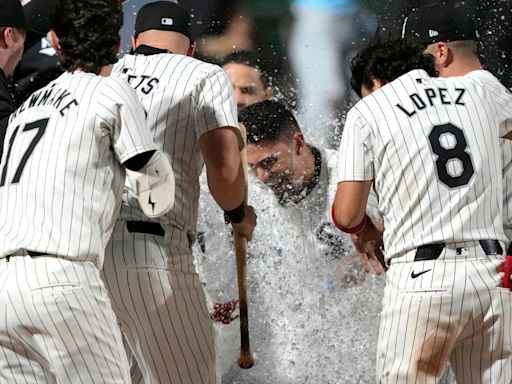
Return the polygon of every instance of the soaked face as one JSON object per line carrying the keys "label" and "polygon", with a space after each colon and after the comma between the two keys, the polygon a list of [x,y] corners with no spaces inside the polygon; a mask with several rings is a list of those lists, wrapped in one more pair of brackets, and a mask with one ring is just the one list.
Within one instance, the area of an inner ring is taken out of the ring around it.
{"label": "soaked face", "polygon": [[250,172],[254,174],[260,181],[266,185],[276,194],[278,198],[283,198],[287,194],[294,194],[300,192],[303,184],[304,176],[298,155],[295,149],[295,141],[287,142],[279,140],[275,142],[266,141],[254,144],[248,144],[247,149],[247,157]]}
{"label": "soaked face", "polygon": [[249,105],[266,100],[271,97],[271,93],[267,89],[262,83],[259,70],[253,67],[244,64],[228,63],[223,66],[229,78],[234,90],[238,111]]}

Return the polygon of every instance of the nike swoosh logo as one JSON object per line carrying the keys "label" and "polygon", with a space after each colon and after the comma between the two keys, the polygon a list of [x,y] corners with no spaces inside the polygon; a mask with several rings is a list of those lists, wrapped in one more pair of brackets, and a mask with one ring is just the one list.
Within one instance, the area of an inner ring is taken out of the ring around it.
{"label": "nike swoosh logo", "polygon": [[429,270],[422,271],[418,273],[415,273],[413,270],[411,273],[411,278],[415,279],[416,278],[422,275],[423,274],[428,272],[432,270],[431,269],[427,269]]}

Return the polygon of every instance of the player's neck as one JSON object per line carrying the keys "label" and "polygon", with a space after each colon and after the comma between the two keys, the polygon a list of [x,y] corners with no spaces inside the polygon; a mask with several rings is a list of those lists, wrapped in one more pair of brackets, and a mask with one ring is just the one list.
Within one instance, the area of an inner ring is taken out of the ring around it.
{"label": "player's neck", "polygon": [[301,191],[308,188],[313,184],[317,185],[316,184],[319,175],[321,164],[321,157],[320,153],[317,149],[308,145],[304,154],[303,171],[305,176],[301,187]]}
{"label": "player's neck", "polygon": [[467,74],[472,71],[482,69],[482,65],[478,58],[466,60],[461,60],[448,66],[449,67],[443,67],[439,69],[439,74],[441,77],[462,76]]}

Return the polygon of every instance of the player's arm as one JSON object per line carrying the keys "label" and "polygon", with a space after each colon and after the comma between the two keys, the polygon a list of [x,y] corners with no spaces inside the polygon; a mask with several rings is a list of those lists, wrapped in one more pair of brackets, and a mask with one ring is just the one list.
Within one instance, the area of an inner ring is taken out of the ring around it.
{"label": "player's arm", "polygon": [[126,176],[145,214],[149,217],[157,217],[163,215],[171,209],[174,203],[175,185],[173,171],[168,159],[162,152],[156,149],[146,125],[144,109],[134,90],[123,80],[113,78],[109,78],[103,85],[99,102],[97,108],[97,112],[102,129],[110,131],[113,150],[120,163],[126,167]]}
{"label": "player's arm", "polygon": [[245,237],[250,240],[256,223],[256,216],[253,209],[246,204],[246,184],[240,151],[244,146],[243,138],[238,124],[236,104],[232,87],[226,74],[220,67],[212,66],[209,72],[198,86],[196,95],[198,102],[196,109],[196,133],[199,138],[199,145],[206,167],[208,186],[213,197],[219,206],[224,210],[235,230]]}
{"label": "player's arm", "polygon": [[226,127],[222,127],[207,132],[200,137],[199,143],[206,167],[208,185],[210,192],[217,203],[228,215],[232,224],[239,233],[251,240],[256,218],[253,209],[246,204],[246,183],[240,155],[240,133],[238,128]]}
{"label": "player's arm", "polygon": [[339,229],[351,235],[358,254],[366,271],[370,271],[370,264],[378,275],[383,272],[384,260],[381,250],[383,229],[379,222],[369,218],[366,212],[368,199],[374,176],[373,170],[372,139],[372,133],[369,126],[355,108],[348,113],[339,151],[338,172],[338,185],[332,209],[333,221]]}

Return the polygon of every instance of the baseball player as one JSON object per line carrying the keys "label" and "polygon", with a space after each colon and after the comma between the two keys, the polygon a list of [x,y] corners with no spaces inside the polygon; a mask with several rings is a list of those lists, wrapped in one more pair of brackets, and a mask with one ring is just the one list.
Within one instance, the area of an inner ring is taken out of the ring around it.
{"label": "baseball player", "polygon": [[[367,367],[375,365],[374,356],[355,353],[356,345],[369,349],[376,347],[377,329],[380,297],[373,292],[384,289],[378,282],[361,283],[365,279],[354,256],[349,237],[338,232],[330,220],[330,202],[335,189],[336,152],[314,147],[305,141],[300,128],[292,113],[279,101],[263,101],[242,109],[238,118],[247,127],[248,135],[247,153],[250,170],[250,203],[258,209],[258,229],[249,248],[248,271],[250,278],[249,309],[253,351],[257,357],[257,364],[249,371],[240,371],[233,363],[237,353],[238,338],[236,325],[220,325],[219,349],[223,365],[223,382],[279,383],[284,384],[292,383],[365,382],[370,378]],[[217,301],[224,301],[233,297],[235,277],[230,278],[224,249],[229,247],[230,234],[222,230],[223,224],[216,213],[204,215],[208,229],[205,234],[204,253],[198,252],[201,270],[208,292]],[[329,340],[339,343],[340,348],[323,348],[318,345],[318,340]],[[362,323],[368,328],[356,337],[346,337]],[[373,303],[371,309],[358,305],[363,295],[368,303]],[[229,318],[219,316],[220,320],[227,322]],[[349,370],[349,366],[366,368]],[[221,315],[217,309],[213,316]]]}
{"label": "baseball player", "polygon": [[133,54],[127,55],[114,67],[112,74],[125,80],[135,89],[147,112],[148,128],[157,146],[171,158],[176,180],[176,200],[174,208],[166,215],[152,221],[142,211],[130,188],[125,190],[121,214],[108,247],[104,271],[104,277],[124,334],[140,368],[145,383],[213,383],[217,382],[212,326],[206,306],[205,296],[195,269],[191,246],[195,239],[200,174],[205,161],[210,190],[216,201],[230,219],[234,229],[250,240],[255,223],[255,213],[244,204],[245,187],[240,151],[243,143],[236,117],[236,107],[230,82],[221,68],[192,58],[194,47],[190,33],[190,12],[170,1],[159,1],[144,5],[137,14],[133,39]]}
{"label": "baseball player", "polygon": [[[427,44],[426,52],[432,54],[436,61],[436,69],[441,77],[462,76],[482,68],[475,41],[477,37],[471,18],[461,9],[445,4],[435,4],[430,6],[423,7],[410,14],[405,20],[402,37],[423,44]],[[509,242],[512,241],[512,168],[512,140],[500,140],[503,169],[503,198],[503,222],[505,234]],[[435,36],[435,31],[441,32]]]}
{"label": "baseball player", "polygon": [[[116,319],[99,273],[103,261],[104,251],[119,211],[126,172],[149,214],[165,213],[173,197],[172,172],[168,160],[156,150],[145,125],[143,108],[133,90],[123,81],[98,75],[108,75],[116,58],[122,15],[120,4],[108,0],[80,0],[57,0],[51,14],[52,26],[60,40],[59,47],[64,73],[45,87],[35,92],[10,117],[0,168],[0,351],[0,383],[129,383],[129,368]],[[155,202],[153,206],[144,203],[149,199]]]}
{"label": "baseball player", "polygon": [[501,217],[501,178],[500,155],[496,152],[500,136],[511,136],[512,96],[486,71],[474,71],[462,77],[436,78],[433,57],[421,55],[421,48],[402,41],[371,44],[360,52],[352,62],[352,87],[365,97],[350,110],[340,146],[339,182],[333,207],[333,218],[340,229],[349,233],[370,234],[376,230],[365,214],[365,204],[372,182],[379,197],[379,209],[384,217],[384,243],[388,265],[377,356],[377,379],[379,383],[438,383],[449,359],[459,383],[509,383],[512,379],[512,341],[510,333],[510,307],[512,300],[510,291],[502,288],[502,277],[497,270],[503,263],[503,243],[505,239]]}

